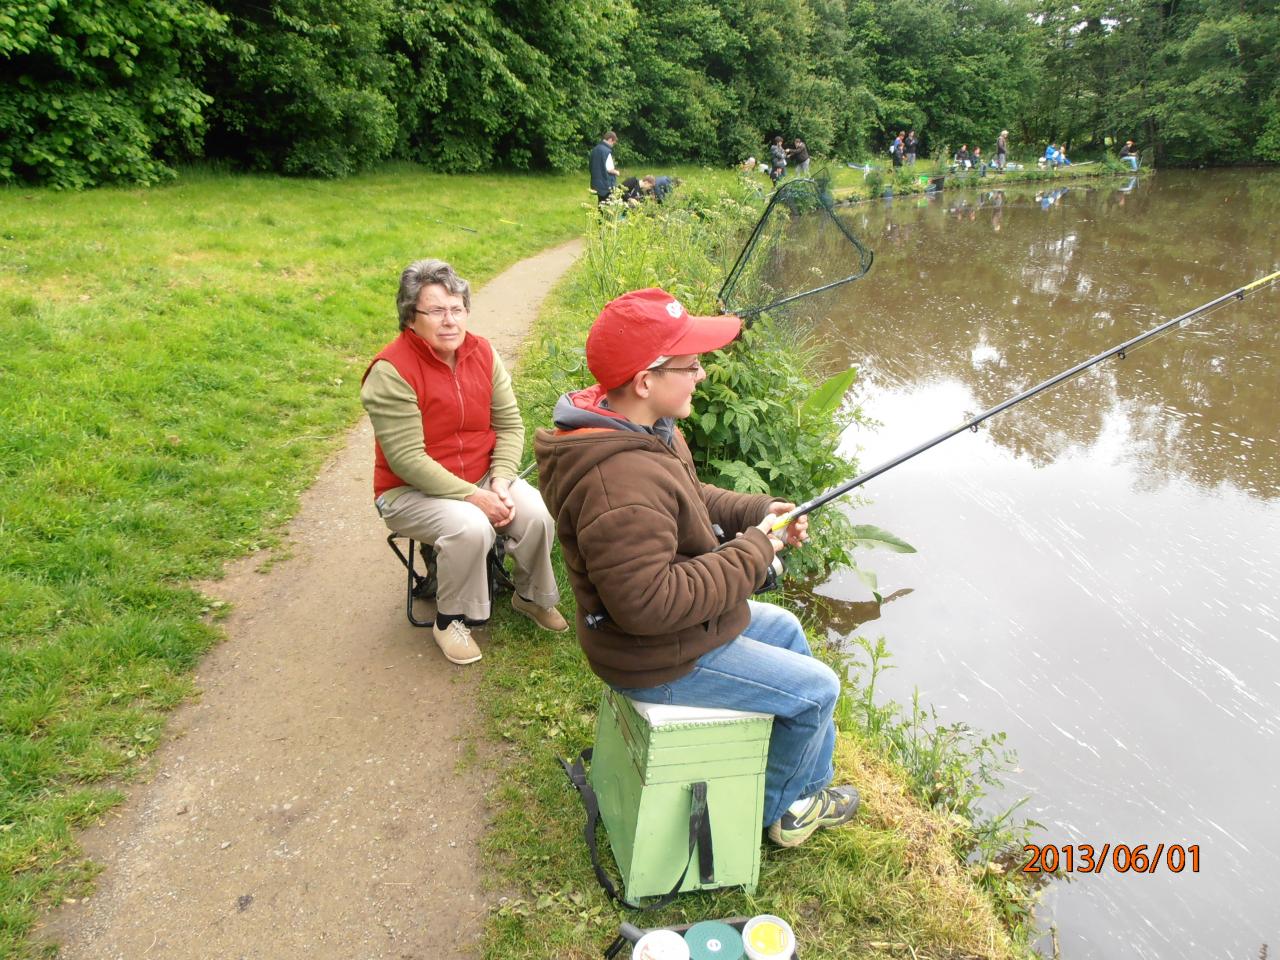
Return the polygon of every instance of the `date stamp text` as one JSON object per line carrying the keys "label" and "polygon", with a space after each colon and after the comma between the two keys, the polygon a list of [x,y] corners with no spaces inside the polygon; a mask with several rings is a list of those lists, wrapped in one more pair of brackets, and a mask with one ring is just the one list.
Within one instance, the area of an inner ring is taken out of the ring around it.
{"label": "date stamp text", "polygon": [[1089,844],[1038,845],[1029,843],[1022,848],[1029,858],[1020,869],[1025,873],[1101,873],[1105,870],[1121,873],[1138,873],[1153,874],[1163,870],[1170,873],[1200,873],[1200,846],[1179,844],[1119,844],[1105,843],[1099,847]]}

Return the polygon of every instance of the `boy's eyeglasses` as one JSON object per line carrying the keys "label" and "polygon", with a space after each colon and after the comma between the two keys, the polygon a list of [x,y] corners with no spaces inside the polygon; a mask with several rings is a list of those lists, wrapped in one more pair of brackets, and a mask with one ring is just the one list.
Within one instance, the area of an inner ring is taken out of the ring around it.
{"label": "boy's eyeglasses", "polygon": [[696,375],[705,369],[698,363],[696,362],[688,367],[674,367],[662,366],[650,368],[650,372],[665,373],[671,372],[691,374]]}

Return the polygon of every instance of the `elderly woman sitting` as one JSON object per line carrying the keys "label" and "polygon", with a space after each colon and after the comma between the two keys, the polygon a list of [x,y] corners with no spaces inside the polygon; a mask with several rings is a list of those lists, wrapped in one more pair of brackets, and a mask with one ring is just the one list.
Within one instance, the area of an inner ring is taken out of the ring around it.
{"label": "elderly woman sitting", "polygon": [[360,395],[375,431],[374,496],[380,516],[392,531],[433,546],[437,562],[437,615],[432,634],[446,658],[457,665],[478,661],[482,656],[469,627],[490,617],[486,556],[500,534],[515,565],[513,607],[547,630],[564,631],[568,625],[555,607],[560,598],[550,562],[554,525],[537,491],[516,477],[525,434],[507,370],[487,340],[466,331],[470,305],[470,286],[445,262],[432,259],[414,262],[402,273],[397,299],[400,334],[377,355],[365,373]]}

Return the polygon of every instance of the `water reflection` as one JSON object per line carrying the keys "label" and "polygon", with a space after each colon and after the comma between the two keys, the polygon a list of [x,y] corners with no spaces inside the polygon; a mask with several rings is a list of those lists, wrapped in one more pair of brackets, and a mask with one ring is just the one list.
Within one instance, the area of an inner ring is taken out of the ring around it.
{"label": "water reflection", "polygon": [[[1009,796],[1029,794],[1048,843],[1201,843],[1204,859],[1201,874],[1081,877],[1049,894],[1065,957],[1241,957],[1280,947],[1280,879],[1266,866],[1280,858],[1280,602],[1280,442],[1273,410],[1280,360],[1279,292],[1272,290],[1224,309],[988,422],[977,436],[960,435],[871,483],[857,520],[889,528],[918,546],[920,554],[869,556],[892,603],[875,605],[854,579],[838,577],[822,589],[836,601],[826,623],[835,635],[884,636],[899,668],[882,679],[889,694],[906,701],[915,685],[945,718],[1008,731],[1022,762]],[[1280,174],[1235,172],[1173,176],[1058,192],[1004,190],[843,211],[876,251],[877,263],[866,279],[804,309],[823,335],[833,364],[856,363],[863,371],[861,402],[884,426],[847,437],[871,467],[1110,346],[1280,266],[1274,223],[1280,213]],[[804,262],[799,240],[785,256]]]}
{"label": "water reflection", "polygon": [[[1276,234],[1270,226],[1280,214],[1280,200],[1249,192],[1249,224],[1235,216],[1231,193],[1184,208],[1185,190],[1166,188],[1176,199],[1154,205],[1152,200],[1120,188],[1057,190],[1053,210],[1043,211],[1034,193],[1012,200],[1001,190],[915,208],[903,207],[873,225],[868,208],[850,214],[858,230],[875,237],[878,266],[841,301],[805,305],[839,361],[859,364],[880,383],[946,379],[966,384],[973,394],[974,410],[939,411],[941,429],[1134,335],[1280,266]],[[1206,487],[1226,483],[1268,499],[1280,495],[1280,443],[1272,405],[1280,352],[1277,298],[1273,290],[1222,310],[1062,388],[1057,402],[1024,404],[989,427],[997,441],[1038,463],[1052,462],[1073,445],[1095,443],[1111,410],[1123,409],[1151,477],[1184,476]],[[1006,209],[1019,216],[1005,228]]]}

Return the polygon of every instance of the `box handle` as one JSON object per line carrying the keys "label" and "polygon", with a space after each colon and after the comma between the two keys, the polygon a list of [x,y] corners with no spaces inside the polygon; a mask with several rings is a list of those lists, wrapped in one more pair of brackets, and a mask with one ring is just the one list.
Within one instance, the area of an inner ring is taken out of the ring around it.
{"label": "box handle", "polygon": [[691,797],[689,821],[689,852],[685,867],[669,892],[654,903],[644,906],[627,901],[618,891],[600,863],[596,832],[599,821],[599,805],[593,789],[587,779],[585,766],[592,758],[592,748],[588,747],[581,751],[579,759],[573,762],[563,759],[558,760],[570,781],[581,797],[587,814],[584,836],[597,880],[609,896],[623,906],[635,910],[652,910],[668,905],[679,892],[693,859],[695,849],[699,858],[699,879],[702,884],[714,883],[714,857],[709,809],[707,801],[707,782],[701,781],[691,784]]}

